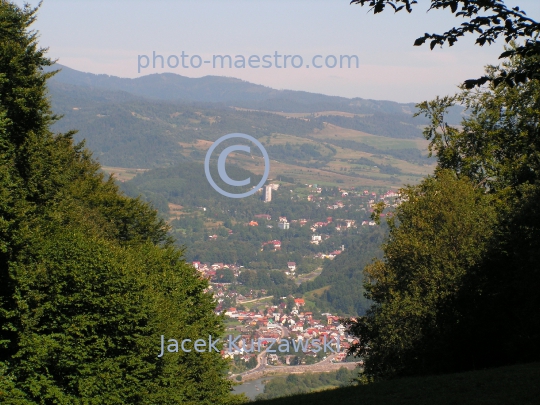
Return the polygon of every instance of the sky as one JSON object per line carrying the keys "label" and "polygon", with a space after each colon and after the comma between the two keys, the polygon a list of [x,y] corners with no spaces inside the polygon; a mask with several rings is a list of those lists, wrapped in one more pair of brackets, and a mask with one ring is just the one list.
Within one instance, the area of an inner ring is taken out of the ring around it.
{"label": "sky", "polygon": [[[464,80],[481,76],[485,65],[496,64],[504,42],[490,46],[475,46],[473,37],[462,39],[452,47],[436,48],[431,52],[428,46],[413,47],[414,40],[427,32],[441,33],[462,22],[447,11],[431,11],[426,14],[429,2],[421,0],[410,15],[403,11],[395,14],[389,10],[374,16],[368,8],[350,4],[348,0],[61,0],[44,0],[33,28],[40,32],[40,46],[49,48],[48,56],[75,70],[133,78],[154,73],[172,72],[189,77],[212,75],[233,77],[279,89],[301,90],[338,96],[411,102],[417,102],[457,92],[456,86]],[[540,1],[536,0],[506,1],[511,6],[519,5],[532,18],[540,21]],[[221,68],[218,58],[213,68],[214,55],[230,55],[233,63],[242,59],[235,55],[243,55],[246,67]],[[353,58],[349,69],[344,58],[343,67],[339,67],[340,55],[357,55],[358,68]],[[262,68],[261,57],[268,55],[273,67]],[[283,57],[275,59],[275,53],[289,56],[287,68],[283,68]],[[153,53],[163,56],[164,68],[157,56],[155,69],[152,63]],[[148,67],[142,68],[146,63],[144,55],[148,56]],[[30,4],[37,5],[39,1],[29,0]],[[182,67],[182,51],[186,56]],[[251,68],[248,62],[253,54]]]}

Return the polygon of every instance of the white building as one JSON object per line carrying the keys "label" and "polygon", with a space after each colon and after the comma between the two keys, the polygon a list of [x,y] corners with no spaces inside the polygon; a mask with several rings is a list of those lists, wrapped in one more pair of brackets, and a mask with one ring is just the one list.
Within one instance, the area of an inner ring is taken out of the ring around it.
{"label": "white building", "polygon": [[272,186],[270,185],[268,185],[264,187],[264,196],[263,198],[264,202],[271,202],[272,198]]}

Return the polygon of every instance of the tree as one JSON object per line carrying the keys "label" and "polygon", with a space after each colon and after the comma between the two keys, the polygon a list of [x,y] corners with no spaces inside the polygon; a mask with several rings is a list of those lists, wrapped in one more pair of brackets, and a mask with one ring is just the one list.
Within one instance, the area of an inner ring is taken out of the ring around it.
{"label": "tree", "polygon": [[296,304],[293,296],[287,296],[286,301],[287,304],[286,311],[289,313],[295,308]]}
{"label": "tree", "polygon": [[[477,35],[476,44],[481,46],[494,43],[499,37],[504,37],[506,43],[519,39],[526,38],[524,43],[501,54],[499,59],[505,59],[515,57],[523,57],[524,63],[520,65],[515,65],[508,69],[503,69],[495,76],[486,75],[477,79],[465,80],[464,85],[469,89],[492,81],[496,85],[505,82],[509,87],[534,79],[540,79],[540,44],[537,40],[540,30],[540,24],[527,16],[525,12],[518,7],[508,8],[502,0],[431,0],[431,4],[428,10],[449,9],[455,16],[467,19],[458,27],[452,28],[442,34],[432,34],[426,33],[415,41],[414,46],[420,46],[429,40],[431,49],[438,45],[442,46],[446,43],[450,46],[454,45],[459,39],[467,34]],[[350,4],[368,5],[376,14],[384,11],[387,6],[396,12],[405,10],[411,14],[413,5],[417,4],[417,0],[352,0]]]}
{"label": "tree", "polygon": [[37,34],[29,30],[38,9],[2,1],[0,6],[0,221],[0,402],[23,404],[152,404],[179,403],[193,404],[234,403],[240,399],[230,394],[231,382],[223,377],[228,365],[218,353],[166,353],[160,358],[160,337],[190,339],[220,336],[224,331],[222,318],[214,314],[215,301],[206,291],[208,284],[183,259],[180,251],[174,248],[166,225],[147,203],[121,195],[112,178],[105,179],[83,144],[73,145],[72,133],[54,134],[48,129],[56,119],[48,104],[46,82],[54,73],[43,73],[42,68],[53,64],[37,46]]}
{"label": "tree", "polygon": [[231,283],[235,281],[235,279],[233,271],[228,268],[223,268],[225,269],[220,269],[216,271],[216,278],[215,276],[216,282],[228,283]]}
{"label": "tree", "polygon": [[[472,91],[464,89],[457,96],[440,98],[419,104],[420,110],[417,114],[424,114],[432,122],[424,131],[425,138],[430,140],[430,152],[436,154],[439,167],[451,169],[458,174],[469,177],[480,186],[492,193],[513,193],[522,185],[535,183],[540,177],[540,128],[540,82],[535,79],[517,86],[502,85],[498,86],[492,85],[482,90]],[[462,130],[449,126],[445,121],[445,115],[448,108],[455,104],[460,104],[466,107],[471,116],[464,120]],[[522,58],[514,57],[502,68],[491,66],[485,69],[490,77],[501,75],[504,69],[511,70],[522,64]],[[510,49],[516,49],[516,45],[512,43]]]}
{"label": "tree", "polygon": [[[540,323],[536,315],[540,310],[540,297],[536,287],[540,282],[539,252],[540,228],[540,215],[536,208],[540,190],[540,129],[540,80],[531,80],[513,87],[505,83],[498,86],[493,84],[482,90],[474,91],[464,90],[452,99],[440,100],[422,104],[421,109],[432,121],[425,134],[438,158],[440,167],[449,168],[459,175],[471,178],[476,186],[492,196],[496,202],[499,220],[494,240],[484,262],[468,275],[467,289],[456,303],[456,309],[463,314],[459,328],[454,328],[452,338],[456,342],[465,337],[466,343],[460,349],[472,364],[497,365],[540,359],[537,348],[540,341]],[[462,130],[450,127],[443,122],[447,102],[460,102],[469,108],[470,116],[464,120]],[[504,68],[510,70],[523,63],[522,57],[512,57]],[[488,74],[493,75],[501,69],[489,66]],[[495,325],[512,325],[498,332]]]}
{"label": "tree", "polygon": [[299,383],[299,379],[297,375],[295,374],[289,374],[286,379],[286,382],[289,384],[297,385]]}
{"label": "tree", "polygon": [[[457,371],[539,360],[540,322],[537,315],[540,310],[540,296],[537,287],[540,283],[540,213],[536,207],[540,196],[539,159],[540,82],[534,79],[516,85],[491,83],[487,88],[474,90],[463,89],[457,96],[438,99],[420,104],[421,111],[432,121],[423,134],[431,141],[430,150],[439,159],[435,177],[426,179],[420,186],[403,190],[405,199],[390,222],[390,237],[384,248],[384,259],[365,268],[367,280],[365,287],[374,303],[365,317],[345,322],[361,340],[351,351],[365,357],[367,377],[375,379],[402,375]],[[458,100],[468,108],[470,115],[464,119],[460,128],[449,127],[444,120],[446,109]],[[505,68],[511,69],[522,62],[520,57],[514,57]],[[489,74],[499,68],[488,67]]]}
{"label": "tree", "polygon": [[401,190],[403,202],[389,221],[390,233],[388,241],[383,245],[384,257],[365,268],[367,297],[374,303],[365,316],[357,319],[349,319],[346,323],[352,333],[359,338],[359,343],[352,347],[351,352],[364,357],[366,374],[373,378],[386,378],[399,375],[443,371],[449,364],[446,357],[448,348],[442,345],[440,335],[457,320],[451,304],[463,288],[468,270],[482,260],[492,236],[496,216],[489,197],[465,178],[458,179],[450,170],[439,170],[434,177],[428,177],[420,185],[407,187]]}

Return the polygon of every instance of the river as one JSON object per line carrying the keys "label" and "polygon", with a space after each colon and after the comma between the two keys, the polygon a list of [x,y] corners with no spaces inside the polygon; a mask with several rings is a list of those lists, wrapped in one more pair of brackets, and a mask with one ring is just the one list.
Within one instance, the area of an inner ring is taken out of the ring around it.
{"label": "river", "polygon": [[247,397],[253,400],[259,394],[264,393],[264,384],[262,383],[272,379],[272,377],[263,377],[258,379],[246,382],[233,388],[234,393],[240,394],[241,393],[245,393]]}

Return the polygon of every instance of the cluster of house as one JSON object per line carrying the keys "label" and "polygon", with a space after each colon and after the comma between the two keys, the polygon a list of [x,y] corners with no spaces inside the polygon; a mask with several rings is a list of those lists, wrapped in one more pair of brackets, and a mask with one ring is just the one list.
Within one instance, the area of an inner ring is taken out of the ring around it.
{"label": "cluster of house", "polygon": [[[347,191],[340,188],[341,196],[346,197],[354,195],[370,199],[367,202],[367,207],[372,208],[379,201],[388,201],[394,199],[393,204],[388,205],[395,207],[400,204],[394,200],[401,196],[397,192],[390,190],[383,194],[377,195],[377,193],[366,190],[360,191]],[[301,227],[309,222],[307,219],[300,219],[288,221],[286,217],[279,217],[278,227],[281,229],[289,229],[290,223],[298,223]],[[341,231],[356,227],[355,220],[338,220],[335,224],[336,230]],[[326,221],[322,221],[314,222],[311,226],[312,232],[316,232],[320,228],[328,226],[333,222],[331,217],[327,217]],[[343,208],[346,206],[343,201],[339,201],[327,205],[327,209],[333,210]],[[271,221],[271,215],[265,214],[259,214],[254,216],[257,219],[263,219],[267,221]],[[373,226],[377,225],[375,221],[363,221],[361,226]],[[279,248],[274,247],[277,251],[281,246],[280,241],[269,241],[262,245],[278,242]],[[254,220],[247,224],[251,226],[259,226],[258,222]],[[317,239],[312,239],[311,243],[317,244],[321,241]],[[312,195],[308,196],[308,201],[314,201],[314,196]],[[274,225],[267,225],[271,229]]]}
{"label": "cluster of house", "polygon": [[[213,235],[209,235],[209,240],[216,240],[218,237],[218,235],[214,234]],[[233,234],[233,231],[229,229],[228,232],[229,235]]]}
{"label": "cluster of house", "polygon": [[[227,284],[216,283],[212,285],[211,284],[210,288],[215,299],[217,303],[216,310],[215,308],[216,313],[220,313],[227,308],[224,305],[226,299],[228,302],[243,301],[250,300],[253,296],[254,291],[252,289],[249,294],[243,295],[233,290],[229,289]],[[261,293],[264,291],[264,295],[266,294],[266,290],[262,290]]]}
{"label": "cluster of house", "polygon": [[341,254],[344,249],[343,245],[342,247],[342,250],[335,250],[329,253],[324,253],[320,252],[314,255],[314,258],[319,259],[328,259],[332,260],[333,259],[340,254]]}
{"label": "cluster of house", "polygon": [[[362,226],[367,226],[365,225],[371,226],[375,226],[378,224],[374,221],[370,221],[364,220],[366,221],[362,221]],[[382,217],[385,214],[381,214]]]}
{"label": "cluster of house", "polygon": [[[339,342],[339,351],[336,343],[331,345],[337,353],[335,359],[341,362],[346,356],[347,350],[354,341],[347,334],[344,326],[340,324],[339,317],[328,313],[323,314],[322,319],[314,319],[312,312],[302,310],[304,299],[297,298],[293,309],[286,315],[284,311],[286,304],[275,306],[269,306],[256,312],[252,311],[242,311],[235,308],[230,308],[225,312],[226,316],[241,322],[242,326],[235,328],[239,334],[239,341],[244,343],[230,348],[226,347],[222,354],[226,357],[240,356],[247,362],[253,356],[260,352],[260,348],[250,346],[262,344],[264,348],[268,342],[281,339],[286,336],[295,340],[302,340],[308,343],[302,346],[302,350],[305,355],[316,357],[318,350],[311,345],[314,340]],[[269,363],[276,362],[279,357],[275,354],[269,354],[268,359]],[[285,364],[289,364],[289,357],[285,355]]]}
{"label": "cluster of house", "polygon": [[274,251],[281,250],[281,241],[277,240],[270,240],[272,241],[263,242],[261,245],[261,251],[265,249],[263,248],[268,245],[270,245],[270,246]]}
{"label": "cluster of house", "polygon": [[[290,223],[287,219],[286,217],[279,217],[278,222],[278,226],[280,229],[285,230],[290,228]],[[266,214],[258,214],[254,217],[258,219],[263,219],[267,221],[271,221],[272,217],[270,215]],[[259,223],[254,220],[249,222],[247,225],[250,226],[259,226]],[[267,228],[273,228],[273,225],[267,224]],[[294,220],[290,222],[296,222],[298,221]],[[304,223],[308,221],[304,219]]]}
{"label": "cluster of house", "polygon": [[[318,221],[313,223],[310,228],[312,232],[316,232],[322,228],[329,226],[333,224],[337,231],[345,231],[345,230],[357,227],[355,220],[345,219],[339,219],[334,222],[332,217],[327,217],[325,221]],[[290,229],[290,223],[295,224],[296,223],[302,226],[306,225],[309,221],[306,219],[300,219],[288,221],[286,217],[279,217],[278,226],[281,229]],[[262,242],[261,251],[267,245],[271,245],[274,251],[281,250],[281,241],[277,240]],[[313,244],[320,244],[323,240],[321,235],[312,235],[311,242]],[[257,214],[254,218],[270,221],[272,217],[267,214]],[[396,192],[390,191],[380,197],[383,199],[397,196]],[[343,207],[343,203],[339,200],[335,205],[326,207],[329,209],[335,209]],[[377,225],[375,221],[368,221],[366,220],[361,223],[362,226],[373,226]],[[249,226],[259,226],[258,222],[253,220],[246,224]],[[375,200],[371,199],[369,203],[370,208],[375,204]],[[217,238],[217,235],[211,235],[209,239]],[[266,225],[268,227],[272,229],[273,225]],[[325,239],[330,238],[327,234]],[[380,216],[383,217],[384,213]]]}
{"label": "cluster of house", "polygon": [[[400,194],[392,190],[380,195],[374,192],[369,192],[369,190],[357,191],[353,189],[349,191],[339,188],[342,198],[347,197],[363,197],[365,206],[362,210],[370,209],[370,212],[377,202],[386,201],[389,206],[396,207],[399,205],[399,200]],[[291,224],[297,224],[303,226],[310,222],[306,219],[289,220],[285,217],[279,217],[277,226],[283,230],[290,229]],[[335,223],[336,230],[341,231],[356,227],[355,220],[340,220]],[[268,222],[272,221],[272,216],[268,214],[256,214],[254,219],[244,225],[251,226],[259,226],[259,220],[264,220]],[[316,222],[311,225],[311,229],[314,233],[320,228],[328,226],[332,223],[332,217],[328,217],[325,221],[320,221]],[[325,206],[329,210],[334,210],[344,208],[347,206],[343,201],[339,200]],[[265,242],[262,247],[268,244],[272,244],[275,251],[281,249],[281,241],[274,240]],[[361,226],[373,226],[378,225],[373,221],[363,221]],[[308,195],[308,201],[314,201],[317,199],[312,195]],[[210,235],[208,239],[214,240],[219,237],[216,235]],[[322,189],[316,185],[308,185],[316,188],[318,193]],[[273,228],[273,224],[266,224],[266,227]],[[228,234],[232,234],[231,229]],[[322,200],[322,197],[317,198]]]}
{"label": "cluster of house", "polygon": [[333,204],[328,204],[326,208],[330,210],[334,210],[342,208],[346,207],[345,206],[345,204],[341,201],[337,201]]}
{"label": "cluster of house", "polygon": [[232,271],[235,277],[239,275],[242,267],[234,264],[230,264],[218,263],[211,264],[207,262],[205,263],[198,261],[193,261],[192,263],[193,267],[203,274],[206,278],[210,279],[214,279],[218,270],[228,269]]}
{"label": "cluster of house", "polygon": [[[400,194],[397,192],[389,189],[386,193],[378,195],[374,192],[369,192],[369,190],[365,190],[361,191],[352,189],[348,191],[341,188],[339,190],[342,198],[349,197],[355,197],[370,198],[369,203],[374,203],[377,199],[380,201],[390,199],[394,199],[400,197]],[[326,209],[333,210],[343,208],[346,206],[344,202],[339,200],[335,202],[327,205]],[[306,200],[311,201],[322,200],[322,197],[317,197],[313,195],[308,195]],[[320,187],[316,191],[320,193]]]}

